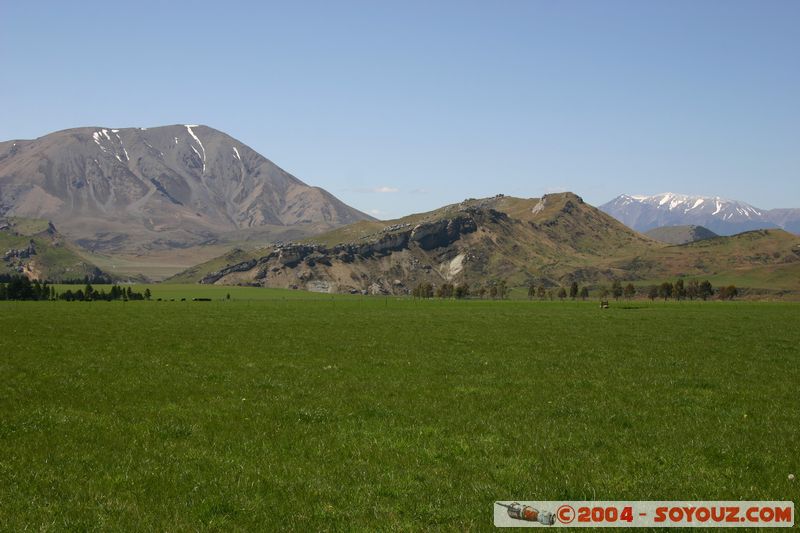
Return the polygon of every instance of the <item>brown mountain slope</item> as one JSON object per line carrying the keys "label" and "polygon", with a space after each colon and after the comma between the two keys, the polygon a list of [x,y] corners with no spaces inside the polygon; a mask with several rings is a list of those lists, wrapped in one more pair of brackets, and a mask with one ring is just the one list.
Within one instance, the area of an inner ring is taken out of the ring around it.
{"label": "brown mountain slope", "polygon": [[80,128],[56,132],[34,140],[0,142],[0,215],[51,219],[64,234],[91,250],[109,252],[133,252],[184,247],[211,242],[231,234],[242,240],[251,231],[268,240],[285,235],[309,235],[371,217],[346,205],[322,189],[307,185],[234,138],[207,126],[176,125],[154,128]]}

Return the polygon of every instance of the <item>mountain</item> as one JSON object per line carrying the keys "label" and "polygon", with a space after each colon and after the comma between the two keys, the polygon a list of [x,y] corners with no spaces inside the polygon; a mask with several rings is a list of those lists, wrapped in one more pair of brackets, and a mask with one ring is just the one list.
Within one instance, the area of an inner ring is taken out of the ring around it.
{"label": "mountain", "polygon": [[766,212],[770,221],[776,224],[780,227],[795,234],[800,234],[800,209],[774,209]]}
{"label": "mountain", "polygon": [[687,225],[685,226],[666,226],[653,229],[645,232],[647,236],[658,241],[670,244],[682,244],[717,237],[718,235],[702,226]]}
{"label": "mountain", "polygon": [[245,239],[254,233],[264,242],[288,236],[294,239],[372,217],[346,205],[325,190],[307,185],[232,136],[206,126],[174,125],[154,128],[79,128],[56,132],[34,140],[0,142],[0,216],[34,217],[53,221],[65,235],[92,251],[142,253],[147,251],[181,248],[223,240]]}
{"label": "mountain", "polygon": [[385,222],[364,221],[332,230],[301,242],[278,244],[251,251],[238,249],[180,273],[169,281],[293,288],[325,292],[363,292],[375,294],[407,294],[420,283],[427,282],[437,286],[447,282],[484,286],[493,280],[504,280],[511,287],[526,287],[531,283],[545,287],[568,286],[571,282],[598,287],[616,280],[653,284],[678,277],[700,277],[757,291],[800,291],[800,238],[779,229],[751,231],[731,237],[717,237],[677,246],[665,244],[635,232],[570,192],[529,199],[500,196],[478,200],[470,199],[432,211]]}
{"label": "mountain", "polygon": [[81,251],[60,234],[54,225],[44,220],[13,218],[0,219],[0,274],[23,274],[33,279],[56,281],[83,279],[88,276],[92,281],[111,281],[110,277],[91,262],[84,258]]}
{"label": "mountain", "polygon": [[703,226],[720,235],[730,235],[755,229],[782,228],[795,233],[800,233],[800,209],[785,209],[763,210],[743,202],[727,200],[717,197],[692,196],[672,193],[665,193],[653,196],[640,196],[622,195],[599,207],[604,211],[635,230],[644,232],[662,226],[693,225]]}
{"label": "mountain", "polygon": [[288,287],[329,292],[358,292],[406,294],[420,282],[482,284],[494,279],[503,279],[511,286],[522,286],[531,282],[552,287],[569,282],[598,283],[624,276],[625,272],[608,267],[609,263],[623,256],[632,256],[662,245],[631,230],[570,192],[547,195],[540,199],[525,199],[502,196],[478,200],[471,199],[433,211],[386,222],[361,222],[324,233],[304,242],[282,244],[251,252],[233,251],[229,257],[222,257],[184,272],[171,280],[221,284],[246,284],[271,287]]}

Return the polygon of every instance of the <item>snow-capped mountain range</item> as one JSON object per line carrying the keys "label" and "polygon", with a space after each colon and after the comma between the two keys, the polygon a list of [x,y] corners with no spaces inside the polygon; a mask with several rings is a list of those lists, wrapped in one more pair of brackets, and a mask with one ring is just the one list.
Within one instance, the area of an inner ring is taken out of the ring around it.
{"label": "snow-capped mountain range", "polygon": [[652,196],[632,195],[623,194],[599,208],[637,231],[644,232],[661,226],[692,225],[703,226],[721,235],[731,235],[745,231],[767,228],[781,228],[794,233],[800,233],[800,209],[783,209],[763,210],[741,201],[729,200],[719,197],[694,196],[674,193],[664,193]]}

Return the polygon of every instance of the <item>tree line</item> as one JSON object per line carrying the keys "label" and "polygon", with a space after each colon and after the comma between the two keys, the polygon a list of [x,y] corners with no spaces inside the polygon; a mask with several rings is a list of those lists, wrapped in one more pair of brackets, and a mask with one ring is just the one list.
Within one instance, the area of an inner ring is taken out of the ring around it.
{"label": "tree line", "polygon": [[[660,284],[638,289],[630,282],[624,285],[621,281],[615,279],[610,288],[601,285],[598,292],[599,297],[603,299],[611,297],[617,300],[621,298],[632,299],[638,294],[654,300],[657,298],[683,300],[708,300],[716,295],[719,299],[731,300],[740,294],[738,290],[733,284],[715,289],[707,279],[703,281],[678,279],[674,282],[666,281]],[[455,284],[444,283],[436,287],[430,282],[419,283],[412,291],[412,296],[416,298],[453,298],[460,299],[470,297],[505,299],[509,294],[509,289],[505,280],[492,280],[485,284],[471,287],[466,283]],[[529,300],[536,298],[552,300],[556,298],[563,300],[567,298],[586,300],[589,296],[589,286],[579,286],[578,281],[574,281],[568,286],[554,287],[543,284],[528,283],[527,294]]]}
{"label": "tree line", "polygon": [[689,299],[690,300],[701,299],[705,301],[716,295],[719,299],[726,300],[731,300],[738,296],[739,292],[735,285],[730,285],[721,287],[715,290],[711,283],[707,280],[700,282],[697,280],[690,280],[686,284],[683,279],[679,279],[674,283],[667,281],[663,282],[659,285],[653,285],[648,288],[647,297],[654,301],[657,298],[681,300]]}
{"label": "tree line", "polygon": [[447,282],[435,287],[429,282],[423,282],[418,284],[412,291],[412,297],[425,299],[434,297],[450,299],[449,298],[463,299],[471,296],[473,297],[497,299],[506,299],[509,294],[509,288],[505,280],[494,279],[484,284],[479,284],[471,288],[467,283],[454,284]]}
{"label": "tree line", "polygon": [[114,284],[107,293],[104,289],[96,290],[90,283],[86,283],[83,289],[74,290],[69,289],[63,292],[57,292],[55,286],[36,280],[31,280],[21,275],[4,276],[4,282],[0,282],[0,300],[56,300],[75,301],[150,300],[152,296],[149,287],[142,292],[134,291],[131,286],[124,288]]}
{"label": "tree line", "polygon": [[[731,300],[740,294],[738,290],[734,285],[723,286],[715,290],[709,280],[699,281],[694,279],[687,282],[680,278],[675,282],[666,281],[658,285],[653,285],[643,289],[637,289],[631,282],[623,286],[621,281],[615,280],[612,284],[611,288],[601,287],[599,293],[600,298],[612,297],[618,301],[621,297],[632,299],[639,293],[644,294],[653,301],[657,298],[683,300],[687,299],[692,300],[698,299],[707,300],[715,295],[720,299]],[[579,287],[577,282],[572,282],[568,289],[564,287],[559,287],[556,293],[557,297],[562,300],[568,296],[573,299],[579,297],[585,300],[588,296],[588,286]],[[528,296],[531,300],[535,295],[541,298],[548,296],[553,299],[552,289],[546,293],[544,286],[535,287],[532,283],[528,289]]]}

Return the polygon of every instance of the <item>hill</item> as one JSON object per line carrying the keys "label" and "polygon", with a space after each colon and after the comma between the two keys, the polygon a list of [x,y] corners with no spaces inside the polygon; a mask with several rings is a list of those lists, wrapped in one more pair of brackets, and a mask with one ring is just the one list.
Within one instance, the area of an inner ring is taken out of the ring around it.
{"label": "hill", "polygon": [[109,281],[111,278],[90,261],[86,259],[80,250],[61,235],[52,224],[44,220],[17,218],[0,219],[0,274],[23,274],[33,279],[56,281],[82,279],[88,276],[92,281]]}
{"label": "hill", "polygon": [[524,287],[531,283],[544,287],[567,286],[573,281],[596,288],[616,280],[650,283],[681,277],[704,277],[722,283],[769,291],[800,291],[800,237],[778,229],[752,231],[729,237],[715,237],[682,245],[668,245],[635,232],[570,192],[529,199],[500,196],[483,199],[471,199],[436,210],[386,222],[361,221],[303,241],[284,243],[248,251],[238,249],[187,270],[169,281],[302,289],[326,292],[363,292],[381,294],[407,294],[418,284],[466,283],[474,288],[501,279],[509,286]]}
{"label": "hill", "polygon": [[175,125],[155,128],[78,128],[56,132],[33,140],[19,140],[0,143],[0,215],[51,219],[65,235],[94,252],[140,254],[235,240],[245,240],[253,233],[265,243],[276,238],[298,238],[371,217],[344,204],[325,190],[307,185],[232,136],[206,126]]}
{"label": "hill", "polygon": [[236,252],[230,259],[219,258],[183,273],[173,280],[223,284],[253,284],[270,287],[288,287],[330,292],[358,292],[405,294],[421,282],[482,284],[494,279],[503,279],[510,285],[524,285],[530,282],[550,286],[571,282],[600,283],[626,274],[608,265],[622,254],[634,255],[662,245],[633,231],[571,193],[545,195],[542,199],[525,199],[502,196],[478,200],[471,199],[436,210],[386,222],[363,221],[300,242],[281,244],[250,252]]}
{"label": "hill", "polygon": [[680,245],[650,249],[641,254],[613,263],[614,267],[628,272],[630,279],[660,280],[677,277],[700,277],[726,284],[730,283],[743,287],[784,291],[800,291],[800,237],[779,229],[747,231],[733,236],[721,236]]}
{"label": "hill", "polygon": [[645,235],[656,240],[669,244],[683,244],[719,236],[710,230],[702,226],[688,225],[686,226],[666,226],[653,229],[645,232]]}

